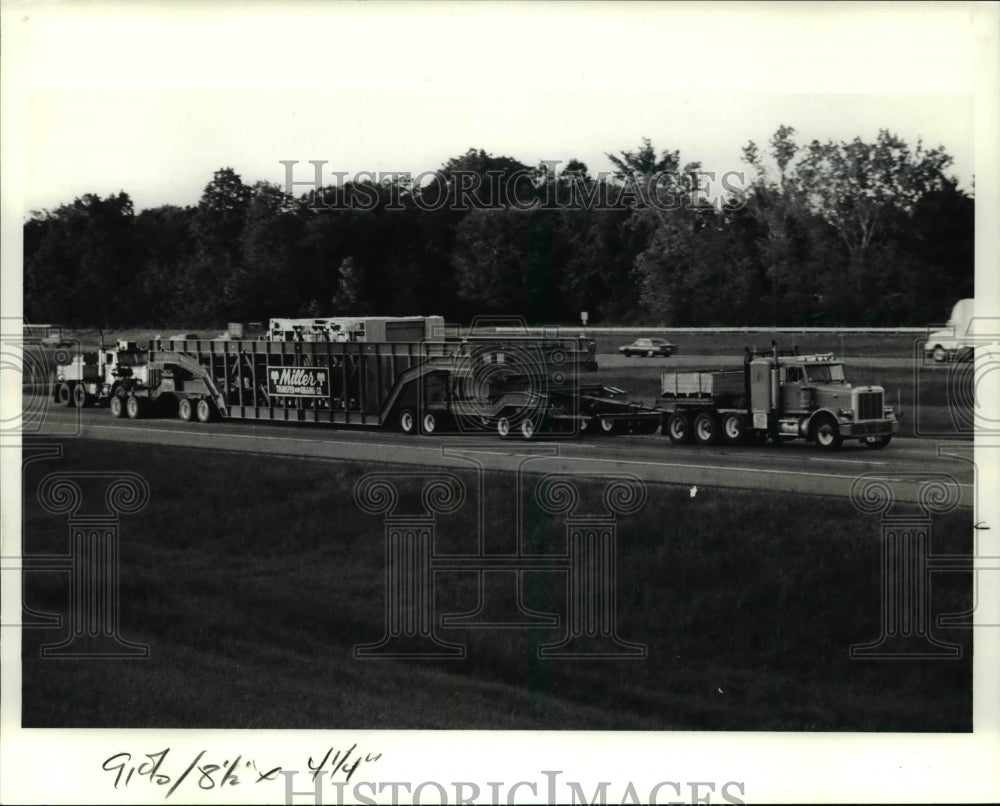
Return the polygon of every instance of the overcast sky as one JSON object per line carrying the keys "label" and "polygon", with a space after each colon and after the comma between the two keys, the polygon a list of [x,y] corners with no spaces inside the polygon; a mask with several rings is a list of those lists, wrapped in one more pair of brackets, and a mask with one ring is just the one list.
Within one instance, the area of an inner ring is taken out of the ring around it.
{"label": "overcast sky", "polygon": [[247,181],[285,181],[280,160],[302,160],[300,179],[312,177],[306,160],[328,160],[328,171],[428,171],[473,147],[534,165],[543,160],[583,159],[594,173],[611,168],[605,152],[636,148],[648,136],[657,149],[680,149],[682,161],[699,160],[707,171],[740,170],[740,149],[750,138],[763,145],[781,123],[797,128],[800,141],[875,137],[881,127],[928,147],[943,146],[955,159],[953,173],[971,190],[974,167],[974,96],[977,54],[975,13],[960,4],[880,5],[696,5],[508,4],[490,5],[255,3],[240,5],[146,2],[129,6],[29,6],[5,26],[5,104],[22,114],[23,211],[51,208],[86,193],[129,192],[138,209],[165,204],[195,204],[214,170],[230,165]]}

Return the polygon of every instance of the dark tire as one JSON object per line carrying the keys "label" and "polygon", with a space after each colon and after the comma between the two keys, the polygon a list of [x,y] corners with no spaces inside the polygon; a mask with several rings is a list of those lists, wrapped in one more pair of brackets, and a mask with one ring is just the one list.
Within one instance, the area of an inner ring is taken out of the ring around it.
{"label": "dark tire", "polygon": [[68,383],[62,383],[57,387],[56,397],[59,404],[65,407],[72,407],[74,404],[74,400],[73,391]]}
{"label": "dark tire", "polygon": [[145,406],[142,404],[145,402],[134,396],[130,396],[126,399],[125,406],[125,410],[129,419],[139,419],[144,413]]}
{"label": "dark tire", "polygon": [[404,434],[409,435],[416,433],[417,429],[417,419],[412,409],[406,408],[399,412],[397,423],[400,432]]}
{"label": "dark tire", "polygon": [[522,438],[526,440],[531,440],[537,438],[540,429],[532,417],[527,417],[520,423],[519,431]]}
{"label": "dark tire", "polygon": [[87,393],[85,388],[82,384],[78,384],[73,387],[73,403],[76,407],[81,408],[87,406],[90,401],[90,397]]}
{"label": "dark tire", "polygon": [[607,436],[619,434],[619,431],[616,427],[616,421],[606,417],[599,417],[597,420],[597,425],[596,429],[597,433]]}
{"label": "dark tire", "polygon": [[871,437],[867,437],[861,441],[865,446],[871,449],[880,449],[889,445],[892,440],[892,435],[883,435],[885,436]]}
{"label": "dark tire", "polygon": [[185,422],[191,422],[194,418],[194,411],[195,407],[192,401],[188,398],[182,398],[178,404],[178,418]]}
{"label": "dark tire", "polygon": [[109,406],[109,410],[112,417],[117,418],[123,417],[125,413],[125,403],[123,397],[116,395],[110,399]]}
{"label": "dark tire", "polygon": [[720,434],[723,440],[726,444],[735,445],[741,444],[746,441],[746,430],[742,416],[736,413],[727,413],[722,419],[720,429]]}
{"label": "dark tire", "polygon": [[632,429],[634,434],[652,434],[656,432],[660,425],[659,420],[651,417],[635,421]]}
{"label": "dark tire", "polygon": [[511,425],[509,419],[506,417],[500,417],[497,422],[496,426],[498,435],[501,439],[506,439],[510,437],[511,431]]}
{"label": "dark tire", "polygon": [[713,414],[707,413],[701,413],[696,418],[693,425],[694,438],[698,445],[714,445],[718,439],[719,431],[718,423],[716,418]]}
{"label": "dark tire", "polygon": [[841,447],[843,440],[838,424],[831,416],[827,415],[818,418],[813,427],[813,436],[818,445],[826,450],[833,451],[837,450]]}
{"label": "dark tire", "polygon": [[686,415],[678,412],[674,412],[669,417],[667,421],[666,433],[670,440],[675,444],[689,444],[693,438],[690,420]]}
{"label": "dark tire", "polygon": [[197,419],[200,423],[209,423],[213,418],[213,407],[209,400],[205,398],[201,398],[197,402],[195,410]]}
{"label": "dark tire", "polygon": [[655,353],[655,352],[651,350],[646,352],[646,357],[650,358],[654,357]]}
{"label": "dark tire", "polygon": [[440,414],[432,412],[425,412],[420,420],[420,433],[424,435],[431,435],[440,431],[444,423],[444,417]]}

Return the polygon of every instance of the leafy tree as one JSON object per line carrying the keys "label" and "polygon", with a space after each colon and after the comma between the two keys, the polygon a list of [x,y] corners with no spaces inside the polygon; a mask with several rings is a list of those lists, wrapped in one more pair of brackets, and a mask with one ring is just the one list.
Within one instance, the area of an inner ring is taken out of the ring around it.
{"label": "leafy tree", "polygon": [[87,194],[51,212],[44,212],[34,216],[35,222],[28,230],[31,237],[30,250],[25,252],[25,293],[26,313],[30,318],[54,316],[67,323],[96,323],[104,327],[121,321],[131,308],[129,290],[136,275],[135,262],[136,248],[133,204],[128,194],[122,192],[103,198],[95,194]]}
{"label": "leafy tree", "polygon": [[913,151],[903,140],[886,130],[881,130],[874,144],[856,138],[850,142],[812,142],[795,168],[795,179],[810,209],[834,227],[845,246],[852,262],[861,262],[875,239],[885,233],[885,224],[895,208],[911,214],[918,203],[929,193],[943,189],[949,183],[943,172],[954,160],[941,149],[924,150],[920,141]]}

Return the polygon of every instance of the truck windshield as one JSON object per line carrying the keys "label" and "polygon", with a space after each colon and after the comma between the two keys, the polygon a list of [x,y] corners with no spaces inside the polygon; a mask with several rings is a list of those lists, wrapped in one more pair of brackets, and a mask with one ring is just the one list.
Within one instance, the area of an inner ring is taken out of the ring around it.
{"label": "truck windshield", "polygon": [[829,364],[827,365],[819,365],[809,366],[805,368],[809,382],[818,383],[841,382],[845,381],[845,377],[842,364]]}

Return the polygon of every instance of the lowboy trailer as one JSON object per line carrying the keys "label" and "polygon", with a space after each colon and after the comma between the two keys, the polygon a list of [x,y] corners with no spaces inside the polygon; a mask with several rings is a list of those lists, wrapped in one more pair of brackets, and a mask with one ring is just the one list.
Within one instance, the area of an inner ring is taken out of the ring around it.
{"label": "lowboy trailer", "polygon": [[[176,414],[183,421],[223,419],[393,427],[405,433],[433,433],[456,428],[462,432],[498,428],[501,420],[518,428],[526,417],[532,422],[549,421],[558,405],[575,398],[575,373],[596,367],[594,341],[572,337],[440,337],[439,317],[379,318],[362,319],[273,320],[266,339],[154,339],[146,350],[123,344],[112,359],[124,364],[141,361],[142,371],[117,379],[104,390],[112,416],[138,418],[155,414]],[[587,427],[591,416],[569,412],[575,428]]]}

